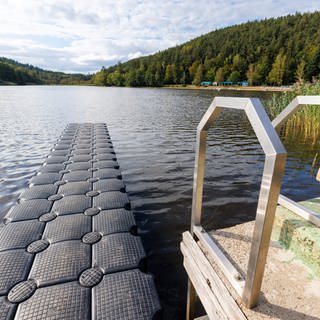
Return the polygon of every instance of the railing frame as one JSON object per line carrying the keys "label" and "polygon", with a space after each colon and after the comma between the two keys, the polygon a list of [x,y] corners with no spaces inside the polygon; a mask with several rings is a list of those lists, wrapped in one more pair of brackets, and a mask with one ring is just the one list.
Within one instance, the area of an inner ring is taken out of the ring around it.
{"label": "railing frame", "polygon": [[[273,126],[279,134],[281,128],[286,122],[290,117],[300,110],[303,106],[310,105],[320,105],[320,96],[298,96],[291,101],[291,102],[272,122]],[[320,227],[320,215],[317,213],[305,207],[291,199],[284,196],[284,195],[280,194],[279,196],[278,203],[284,207],[290,210],[304,219]]]}
{"label": "railing frame", "polygon": [[[260,100],[255,98],[238,98],[216,97],[198,125],[197,129],[196,150],[194,175],[192,209],[191,232],[195,240],[199,240],[205,247],[208,254],[212,257],[235,290],[240,296],[244,304],[250,308],[255,306],[258,302],[271,234],[273,222],[285,166],[286,158],[287,153],[280,140]],[[208,129],[212,126],[222,109],[236,109],[245,111],[254,131],[265,154],[265,161],[259,197],[255,224],[247,271],[245,279],[243,279],[237,270],[214,242],[214,241],[203,229],[201,225],[203,186],[205,168],[206,142]],[[193,320],[194,316],[194,306],[196,298],[196,294],[195,289],[189,279],[188,290],[187,313],[187,320]]]}

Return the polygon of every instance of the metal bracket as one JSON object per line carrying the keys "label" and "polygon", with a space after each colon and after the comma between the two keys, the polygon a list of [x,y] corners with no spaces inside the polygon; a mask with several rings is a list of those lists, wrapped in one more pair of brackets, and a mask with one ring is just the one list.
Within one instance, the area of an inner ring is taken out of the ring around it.
{"label": "metal bracket", "polygon": [[[286,158],[287,153],[280,140],[260,100],[255,98],[238,98],[216,97],[198,125],[197,130],[196,150],[193,191],[191,230],[192,235],[197,238],[206,248],[209,254],[217,263],[223,273],[242,299],[244,304],[250,308],[256,305],[258,301],[269,245],[273,222],[285,166]],[[215,244],[213,239],[201,228],[201,218],[204,174],[205,169],[206,142],[208,129],[213,125],[220,112],[224,109],[236,109],[245,111],[254,131],[265,154],[265,161],[259,197],[255,224],[246,277],[242,279],[236,269],[222,252]],[[194,296],[191,291],[195,289],[189,286],[189,292],[188,297]],[[188,301],[188,309],[192,309],[191,305],[194,301]],[[187,314],[192,314],[192,312],[187,310]]]}

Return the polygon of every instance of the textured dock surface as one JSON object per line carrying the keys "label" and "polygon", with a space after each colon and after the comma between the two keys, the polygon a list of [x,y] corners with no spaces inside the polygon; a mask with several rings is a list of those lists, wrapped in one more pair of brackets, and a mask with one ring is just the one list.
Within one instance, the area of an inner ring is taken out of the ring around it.
{"label": "textured dock surface", "polygon": [[146,273],[145,253],[140,238],[136,234],[136,224],[124,186],[107,128],[105,124],[69,124],[34,178],[30,182],[30,186],[20,196],[19,203],[10,210],[0,228],[0,320],[9,319],[75,319],[122,319],[131,320],[158,319],[160,315],[160,307],[152,276]]}

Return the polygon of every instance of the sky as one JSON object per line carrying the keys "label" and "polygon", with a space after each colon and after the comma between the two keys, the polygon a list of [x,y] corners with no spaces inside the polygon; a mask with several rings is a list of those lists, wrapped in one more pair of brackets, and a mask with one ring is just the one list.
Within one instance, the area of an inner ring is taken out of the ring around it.
{"label": "sky", "polygon": [[42,68],[55,71],[89,73],[97,71],[103,66],[107,67],[120,61],[124,62],[130,59],[154,53],[179,44],[206,33],[223,27],[253,20],[281,16],[294,13],[320,10],[320,0],[266,0],[262,1],[246,0],[151,0],[146,1],[136,0],[6,0],[0,0],[0,56],[11,58],[23,63],[29,63]]}

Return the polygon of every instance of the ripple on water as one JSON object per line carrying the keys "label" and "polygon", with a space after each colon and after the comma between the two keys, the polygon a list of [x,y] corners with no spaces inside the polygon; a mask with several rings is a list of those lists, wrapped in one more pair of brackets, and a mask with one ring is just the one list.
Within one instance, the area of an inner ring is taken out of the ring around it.
{"label": "ripple on water", "polygon": [[[150,271],[154,273],[166,319],[183,319],[186,299],[186,275],[183,269],[179,246],[182,232],[189,229],[190,220],[196,127],[199,121],[214,97],[214,92],[177,90],[79,87],[24,86],[26,87],[0,87],[0,219],[15,202],[31,177],[40,165],[68,122],[107,122],[138,224],[140,233],[149,257]],[[235,111],[221,113],[214,128],[209,131],[204,192],[203,213],[206,227],[213,228],[234,224],[254,218],[264,158],[254,134],[243,114]],[[319,195],[319,187],[310,171],[313,159],[319,150],[319,145],[311,146],[296,142],[287,145],[290,155],[283,186],[283,193],[296,198]]]}

